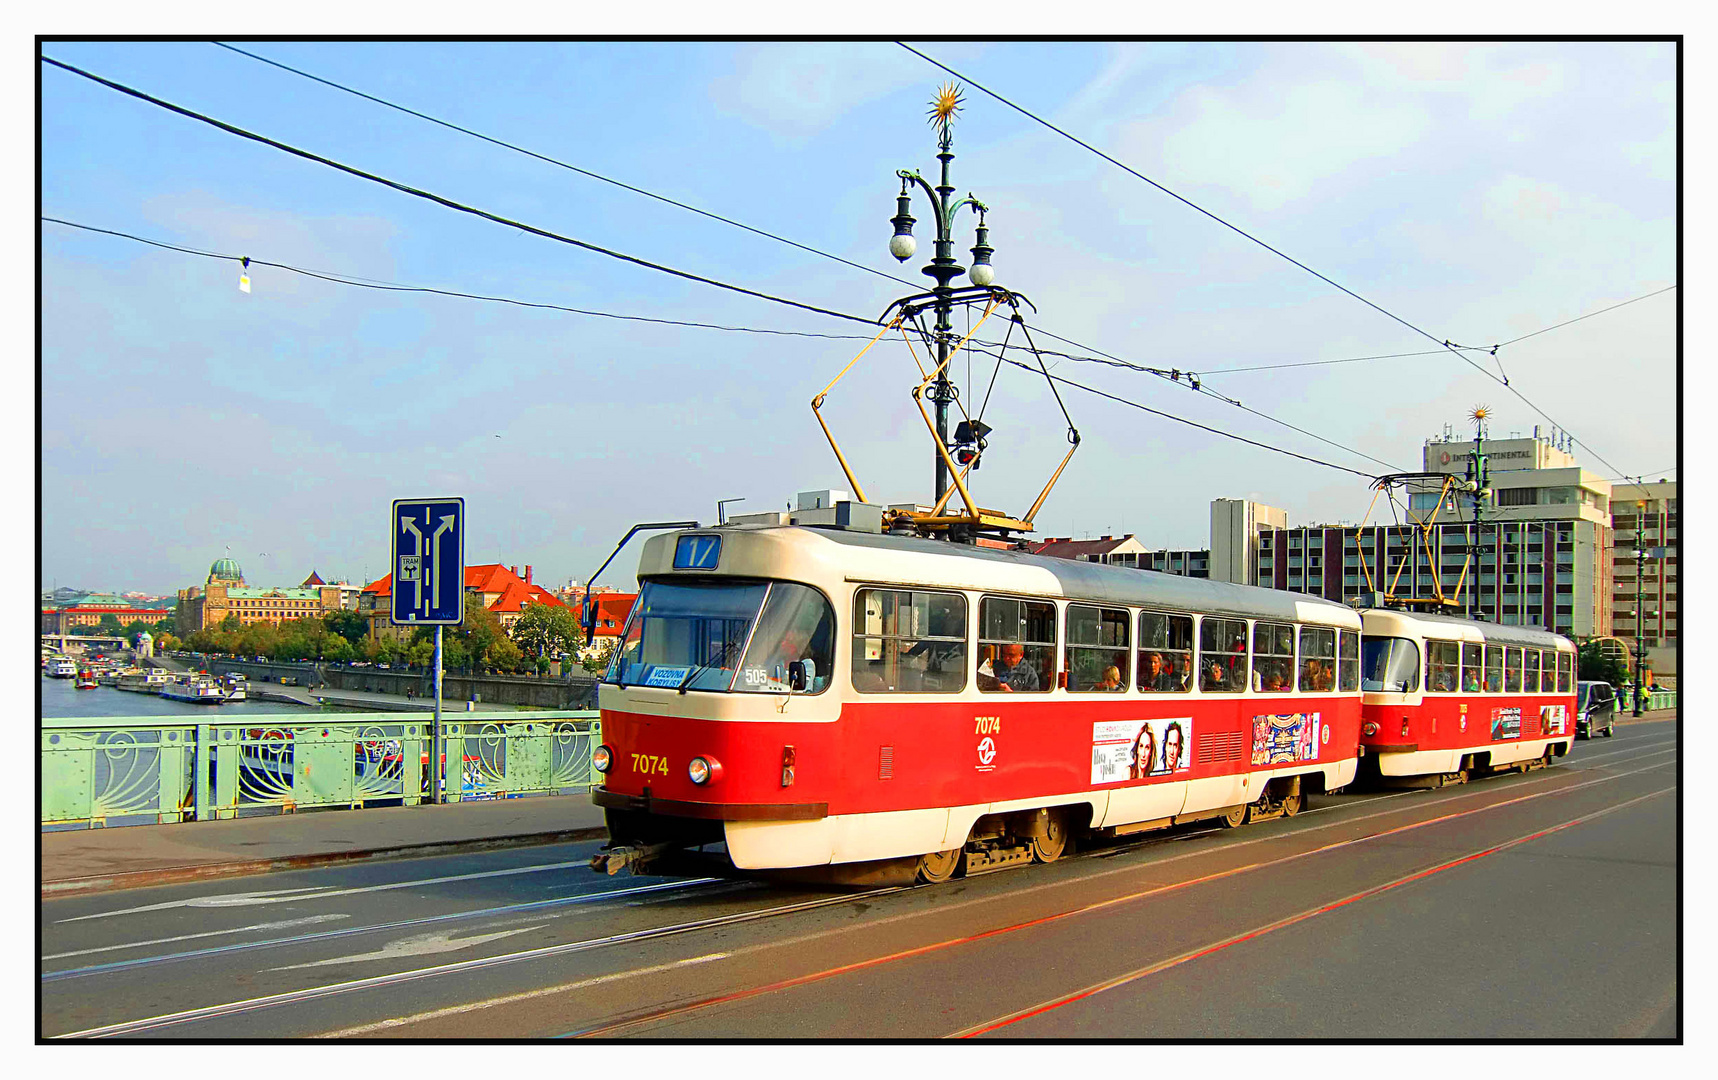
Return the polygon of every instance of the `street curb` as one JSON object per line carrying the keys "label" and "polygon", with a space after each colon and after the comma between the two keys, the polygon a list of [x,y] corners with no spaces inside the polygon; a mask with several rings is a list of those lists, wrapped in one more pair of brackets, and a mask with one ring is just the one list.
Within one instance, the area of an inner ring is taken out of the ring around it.
{"label": "street curb", "polygon": [[552,844],[607,838],[607,828],[597,827],[479,839],[435,842],[386,848],[341,851],[201,865],[167,867],[107,875],[42,882],[40,889],[40,899],[48,899],[320,867],[349,862],[368,862]]}

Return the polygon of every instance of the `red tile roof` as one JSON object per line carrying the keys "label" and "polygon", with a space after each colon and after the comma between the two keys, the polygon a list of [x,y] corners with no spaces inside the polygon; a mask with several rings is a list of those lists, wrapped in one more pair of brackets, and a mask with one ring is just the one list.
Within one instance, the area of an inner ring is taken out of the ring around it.
{"label": "red tile roof", "polygon": [[1031,553],[1071,559],[1084,555],[1089,556],[1101,556],[1112,552],[1133,538],[1132,533],[1121,537],[1105,537],[1095,540],[1074,541],[1070,538],[1048,538],[1031,549]]}
{"label": "red tile roof", "polygon": [[306,588],[325,585],[327,583],[321,579],[318,573],[313,570],[312,574],[301,584],[300,588]]}
{"label": "red tile roof", "polygon": [[636,593],[607,593],[593,595],[592,602],[596,610],[595,619],[595,631],[597,635],[615,636],[619,635],[637,597]]}
{"label": "red tile roof", "polygon": [[[465,567],[465,589],[486,593],[504,593],[511,584],[525,584],[503,564],[482,564]],[[365,587],[362,591],[381,597],[391,597],[391,575],[385,575]]]}
{"label": "red tile roof", "polygon": [[498,599],[487,609],[497,613],[509,613],[520,612],[531,603],[539,603],[565,608],[566,606],[560,599],[541,587],[534,584],[529,585],[516,581],[507,586]]}

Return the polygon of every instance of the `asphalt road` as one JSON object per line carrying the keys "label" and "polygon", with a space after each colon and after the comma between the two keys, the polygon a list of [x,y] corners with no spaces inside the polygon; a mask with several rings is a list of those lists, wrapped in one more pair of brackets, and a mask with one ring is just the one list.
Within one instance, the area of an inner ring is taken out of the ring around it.
{"label": "asphalt road", "polygon": [[1620,726],[1616,738],[1584,742],[1557,768],[1436,790],[1317,797],[1299,817],[1225,830],[1195,825],[1094,849],[1046,866],[1017,868],[931,887],[835,893],[723,880],[594,876],[584,865],[596,842],[363,865],[46,901],[42,905],[41,1034],[91,1037],[732,1038],[1675,1038],[1681,1035],[1678,978],[1677,724],[1661,722]]}

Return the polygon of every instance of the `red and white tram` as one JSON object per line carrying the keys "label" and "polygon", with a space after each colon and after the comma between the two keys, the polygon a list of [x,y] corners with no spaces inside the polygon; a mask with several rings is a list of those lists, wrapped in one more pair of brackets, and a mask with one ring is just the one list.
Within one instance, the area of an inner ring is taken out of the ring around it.
{"label": "red and white tram", "polygon": [[1546,764],[1568,753],[1574,739],[1576,648],[1569,639],[1543,630],[1377,608],[1363,612],[1363,719],[1360,742],[1383,778],[1413,778],[1433,785],[1501,767]]}
{"label": "red and white tram", "polygon": [[672,849],[720,842],[739,869],[822,868],[835,880],[929,879],[1061,856],[1070,837],[1088,829],[1114,835],[1199,819],[1222,818],[1231,824],[1298,811],[1305,792],[1341,789],[1356,776],[1361,717],[1361,616],[1343,605],[1295,594],[897,535],[813,528],[742,525],[658,535],[646,543],[639,568],[640,593],[600,692],[602,736],[594,801],[606,808],[611,846],[592,866],[636,869]]}

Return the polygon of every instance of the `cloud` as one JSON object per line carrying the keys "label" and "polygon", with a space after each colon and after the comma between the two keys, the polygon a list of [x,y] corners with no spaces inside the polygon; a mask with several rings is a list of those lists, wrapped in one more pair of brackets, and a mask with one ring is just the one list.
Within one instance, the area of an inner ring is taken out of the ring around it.
{"label": "cloud", "polygon": [[[892,42],[880,42],[747,46],[736,51],[733,72],[716,79],[708,89],[715,108],[786,139],[803,139],[825,131],[854,109],[908,87],[928,89],[938,76],[935,69]],[[982,51],[979,47],[939,43],[938,56],[952,63],[970,61]]]}

